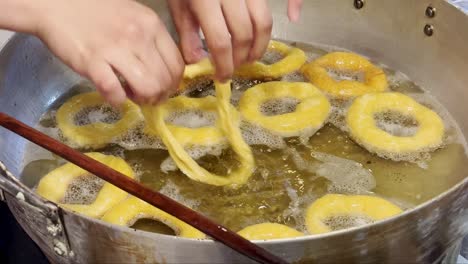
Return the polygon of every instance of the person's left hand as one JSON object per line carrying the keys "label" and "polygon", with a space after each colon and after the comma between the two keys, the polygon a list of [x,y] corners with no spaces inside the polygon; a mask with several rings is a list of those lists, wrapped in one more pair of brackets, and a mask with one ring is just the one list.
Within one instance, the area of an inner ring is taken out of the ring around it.
{"label": "person's left hand", "polygon": [[[203,32],[215,66],[218,79],[225,79],[231,77],[236,67],[248,62],[252,62],[262,57],[266,49],[271,36],[272,22],[272,15],[265,0],[167,0],[180,38],[180,48],[187,64],[196,63],[206,55],[199,33],[201,27]],[[288,6],[287,11],[290,21],[294,22],[298,21],[303,0],[288,0]]]}
{"label": "person's left hand", "polygon": [[169,0],[168,2],[174,22],[180,37],[182,53],[187,63],[196,63],[204,54],[202,44],[199,34],[199,28],[202,30],[216,70],[216,78],[222,81],[231,77],[236,67],[246,63],[255,61],[263,55],[267,48],[271,36],[272,22],[272,15],[266,0]]}

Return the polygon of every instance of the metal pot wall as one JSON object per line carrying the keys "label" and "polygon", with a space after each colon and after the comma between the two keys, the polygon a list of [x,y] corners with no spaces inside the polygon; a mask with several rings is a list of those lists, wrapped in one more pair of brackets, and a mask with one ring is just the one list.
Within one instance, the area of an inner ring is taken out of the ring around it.
{"label": "metal pot wall", "polygon": [[[285,0],[270,1],[274,16],[274,38],[338,46],[366,55],[406,74],[419,84],[431,91],[448,109],[459,124],[464,135],[468,135],[468,117],[465,112],[465,100],[468,96],[468,48],[468,18],[464,13],[442,0],[375,0],[371,1],[335,0],[304,1],[301,23],[289,24],[285,15]],[[128,263],[132,262],[189,263],[249,263],[248,259],[213,241],[199,241],[120,228],[62,210],[38,197],[30,189],[40,178],[39,172],[36,178],[20,179],[16,176],[22,172],[26,141],[1,128],[0,133],[1,159],[13,174],[8,174],[3,167],[0,186],[4,191],[0,198],[5,199],[20,224],[54,263]],[[373,225],[336,232],[331,234],[258,243],[262,246],[291,261],[328,263],[370,262],[387,263],[406,263],[410,262],[431,263],[439,260],[468,233],[468,177],[461,181],[437,197],[399,216]],[[80,78],[73,73],[52,56],[39,40],[30,36],[16,35],[0,54],[0,110],[16,117],[29,125],[34,125],[53,103],[60,103],[60,99]],[[162,1],[153,1],[152,5],[171,28],[168,11]],[[437,10],[432,18],[425,12],[430,5]]]}

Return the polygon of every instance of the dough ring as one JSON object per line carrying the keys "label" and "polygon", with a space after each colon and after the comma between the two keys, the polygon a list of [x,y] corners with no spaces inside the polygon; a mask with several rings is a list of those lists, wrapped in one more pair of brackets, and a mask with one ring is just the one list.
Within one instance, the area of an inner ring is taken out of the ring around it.
{"label": "dough ring", "polygon": [[[414,154],[432,150],[438,147],[442,144],[445,131],[444,123],[437,113],[426,107],[420,104],[410,97],[400,93],[392,92],[390,93],[381,93],[367,94],[357,98],[352,104],[347,112],[346,121],[351,137],[369,151],[385,157],[389,157],[395,159],[395,157],[403,158]],[[375,116],[380,113],[382,114],[387,112],[395,112],[403,115],[412,117],[418,123],[418,128],[414,135],[410,136],[396,136],[383,130],[377,126]]]}
{"label": "dough ring", "polygon": [[204,234],[191,226],[167,213],[149,204],[144,201],[132,196],[114,207],[105,213],[101,220],[113,224],[121,226],[132,226],[138,219],[149,219],[156,220],[164,224],[173,229],[177,236],[189,238],[201,239],[206,238]]}
{"label": "dough ring", "polygon": [[249,240],[267,240],[288,238],[292,238],[297,237],[304,236],[304,234],[292,228],[285,225],[274,223],[262,223],[260,224],[252,225],[245,228],[238,232],[238,234],[245,238]]}
{"label": "dough ring", "polygon": [[[309,81],[334,98],[345,99],[362,95],[368,93],[382,92],[386,90],[388,85],[386,76],[382,69],[374,65],[362,56],[353,53],[345,52],[331,52],[303,66],[302,71],[305,76]],[[354,80],[336,80],[329,75],[328,70],[332,70],[340,73],[349,74],[363,74],[362,82]]]}
{"label": "dough ring", "polygon": [[[327,98],[316,88],[311,83],[295,82],[277,82],[268,82],[257,85],[245,91],[240,100],[239,107],[241,113],[244,119],[253,124],[260,126],[276,135],[287,137],[298,136],[306,132],[313,133],[322,127],[329,115],[331,106]],[[265,115],[261,110],[262,105],[271,101],[284,98],[291,98],[300,101],[293,112],[276,115]]]}
{"label": "dough ring", "polygon": [[236,116],[235,111],[229,101],[231,94],[231,82],[227,82],[223,84],[215,82],[217,102],[218,118],[220,122],[219,127],[231,145],[233,150],[237,155],[240,163],[239,167],[228,175],[216,175],[209,172],[197,164],[188,154],[168,127],[165,122],[164,109],[160,107],[156,107],[146,106],[142,108],[147,122],[151,129],[156,130],[168,150],[170,155],[177,165],[180,170],[191,179],[208,184],[219,186],[229,185],[232,187],[237,187],[246,183],[254,171],[254,160],[252,152],[250,148],[245,142],[242,136],[239,126],[240,121]]}
{"label": "dough ring", "polygon": [[[278,41],[271,40],[268,47],[268,50],[277,52],[284,56],[281,60],[269,65],[258,61],[251,64],[247,64],[242,66],[237,69],[234,75],[240,77],[254,79],[274,79],[282,77],[282,76],[300,69],[302,65],[306,62],[306,55],[301,49],[293,47]],[[210,76],[214,74],[215,70],[209,58],[205,58],[197,63],[186,66],[184,73],[184,79],[193,79],[204,76]]]}
{"label": "dough ring", "polygon": [[122,117],[117,122],[113,123],[96,122],[80,126],[75,124],[75,116],[84,109],[94,107],[102,106],[106,104],[101,96],[96,92],[89,92],[74,96],[64,103],[58,110],[56,114],[56,119],[58,127],[66,138],[80,148],[100,148],[110,143],[115,139],[124,135],[131,129],[137,126],[143,119],[140,108],[128,99],[121,107],[121,113]]}
{"label": "dough ring", "polygon": [[291,73],[300,69],[302,65],[306,62],[306,56],[304,52],[299,48],[293,47],[281,42],[271,40],[269,44],[268,50],[277,52],[281,54],[283,58],[276,62],[272,64],[265,64],[259,61],[253,63],[240,66],[235,72],[235,76],[252,79],[276,79],[280,78],[285,75]]}
{"label": "dough ring", "polygon": [[[51,201],[59,204],[59,206],[93,218],[99,218],[108,210],[123,200],[128,196],[126,192],[109,183],[105,182],[94,201],[90,204],[64,204],[60,202],[64,199],[70,185],[75,180],[82,177],[91,177],[90,173],[83,169],[71,163],[67,163],[50,172],[41,179],[36,190],[39,195]],[[118,157],[92,152],[94,153],[87,153],[86,155],[112,168],[133,179],[135,178],[132,168],[122,159]]]}
{"label": "dough ring", "polygon": [[[209,96],[201,98],[192,98],[181,95],[170,99],[159,107],[159,112],[165,120],[174,112],[194,111],[207,112],[211,112],[217,117],[214,125],[198,127],[188,127],[171,124],[166,125],[179,144],[184,147],[199,146],[211,146],[223,144],[227,142],[226,138],[220,128],[221,122],[217,113],[217,100],[214,96]],[[158,136],[158,132],[156,130],[152,129],[150,124],[146,124],[145,129],[146,133],[154,136]],[[231,108],[231,112],[235,115],[235,119],[239,119],[239,114],[232,105]]]}
{"label": "dough ring", "polygon": [[375,196],[357,195],[328,194],[318,199],[309,206],[306,212],[306,225],[307,229],[310,234],[320,234],[334,231],[325,223],[329,219],[335,217],[351,216],[352,217],[366,217],[373,221],[379,221],[399,214],[403,211],[397,206],[384,199]]}

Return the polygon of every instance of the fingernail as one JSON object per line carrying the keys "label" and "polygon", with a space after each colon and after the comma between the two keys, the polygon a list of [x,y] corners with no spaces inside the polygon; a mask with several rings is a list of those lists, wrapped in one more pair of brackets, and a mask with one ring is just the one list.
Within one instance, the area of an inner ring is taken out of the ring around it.
{"label": "fingernail", "polygon": [[218,77],[216,78],[218,82],[223,83],[224,83],[230,78],[222,77]]}
{"label": "fingernail", "polygon": [[207,52],[202,48],[196,48],[198,49],[194,49],[191,53],[191,58],[189,58],[189,63],[195,63],[202,59],[203,58],[207,56]]}
{"label": "fingernail", "polygon": [[290,19],[290,22],[295,23],[299,22],[298,21],[298,16],[297,15],[293,15]]}
{"label": "fingernail", "polygon": [[291,22],[295,23],[299,21],[300,13],[301,12],[292,12],[290,16],[290,22]]}

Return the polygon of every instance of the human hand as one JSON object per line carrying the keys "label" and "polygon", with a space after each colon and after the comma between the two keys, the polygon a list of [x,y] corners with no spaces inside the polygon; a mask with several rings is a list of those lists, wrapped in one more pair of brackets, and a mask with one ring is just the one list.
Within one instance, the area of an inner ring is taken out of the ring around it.
{"label": "human hand", "polygon": [[293,22],[297,22],[299,20],[301,8],[303,3],[303,0],[288,0],[288,12],[287,10],[289,20]]}
{"label": "human hand", "polygon": [[[42,16],[37,27],[37,34],[50,49],[57,56],[79,74],[90,79],[104,98],[114,105],[119,105],[128,97],[138,103],[144,103],[155,104],[165,99],[177,88],[184,69],[184,61],[176,45],[167,31],[163,23],[152,10],[134,1],[126,0],[66,0],[44,0],[42,7]],[[118,77],[122,75],[129,87],[123,87]]]}
{"label": "human hand", "polygon": [[204,56],[203,46],[198,32],[201,27],[216,70],[216,79],[225,80],[231,77],[235,68],[245,63],[252,62],[262,57],[267,47],[271,36],[272,22],[272,16],[266,0],[168,0],[173,19],[180,37],[181,50],[187,63],[195,63]]}

